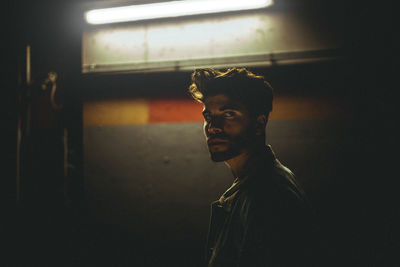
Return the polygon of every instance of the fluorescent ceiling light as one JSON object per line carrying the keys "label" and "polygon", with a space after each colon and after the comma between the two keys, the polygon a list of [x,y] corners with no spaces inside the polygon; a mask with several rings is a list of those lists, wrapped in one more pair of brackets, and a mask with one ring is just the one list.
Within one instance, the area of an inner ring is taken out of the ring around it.
{"label": "fluorescent ceiling light", "polygon": [[146,20],[151,19],[174,17],[193,15],[217,13],[231,11],[248,10],[268,7],[273,4],[273,0],[183,0],[179,1],[162,2],[147,4],[118,7],[92,10],[85,13],[86,21],[91,24],[99,24]]}

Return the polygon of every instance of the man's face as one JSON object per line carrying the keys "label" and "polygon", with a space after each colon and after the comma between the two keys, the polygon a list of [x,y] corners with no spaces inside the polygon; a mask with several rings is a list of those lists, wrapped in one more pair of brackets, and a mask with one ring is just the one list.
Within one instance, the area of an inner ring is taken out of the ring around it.
{"label": "man's face", "polygon": [[254,127],[251,127],[249,112],[242,103],[232,100],[227,96],[223,94],[219,94],[214,96],[210,96],[205,99],[203,112],[204,122],[204,130],[207,141],[207,143],[212,160],[217,162],[221,161],[225,161],[245,152],[252,140],[254,141],[255,134]]}

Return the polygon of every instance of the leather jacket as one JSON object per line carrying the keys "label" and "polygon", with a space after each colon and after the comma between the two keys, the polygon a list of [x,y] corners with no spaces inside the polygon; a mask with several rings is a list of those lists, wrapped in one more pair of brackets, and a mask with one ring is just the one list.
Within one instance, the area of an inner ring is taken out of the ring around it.
{"label": "leather jacket", "polygon": [[314,248],[317,244],[315,240],[315,224],[313,218],[313,212],[302,190],[295,180],[293,173],[279,162],[275,156],[270,146],[266,147],[251,156],[245,166],[246,175],[235,180],[233,185],[216,201],[211,204],[211,215],[206,250],[206,261],[208,267],[243,266],[249,267],[256,266],[314,266],[313,258]]}

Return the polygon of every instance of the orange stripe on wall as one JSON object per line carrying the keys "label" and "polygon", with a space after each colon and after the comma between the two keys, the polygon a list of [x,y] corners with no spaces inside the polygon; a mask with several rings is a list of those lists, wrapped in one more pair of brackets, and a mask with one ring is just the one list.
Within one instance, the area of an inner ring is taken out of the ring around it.
{"label": "orange stripe on wall", "polygon": [[[89,102],[84,103],[84,109],[83,113],[84,121],[84,126],[119,125],[129,125],[153,123],[169,123],[192,122],[202,122],[203,120],[201,112],[204,105],[189,99],[156,99],[152,100],[138,99],[129,99],[127,100],[113,100]],[[327,98],[307,97],[285,96],[277,96],[274,100],[274,106],[273,111],[270,115],[270,120],[307,119],[338,118],[337,117],[345,118],[351,116],[349,105],[334,99]]]}
{"label": "orange stripe on wall", "polygon": [[123,125],[144,124],[148,124],[148,117],[149,113],[148,108],[148,102],[144,99],[129,99],[127,100],[109,100],[88,102],[84,103],[83,108],[83,122],[84,126],[93,126],[116,125]]}
{"label": "orange stripe on wall", "polygon": [[149,123],[174,122],[193,122],[204,121],[201,113],[203,108],[202,104],[189,99],[166,99],[162,100],[149,100]]}
{"label": "orange stripe on wall", "polygon": [[[316,97],[282,96],[276,96],[274,100],[274,106],[273,111],[270,115],[270,120],[299,119],[318,119],[343,116],[347,115],[346,110],[342,104],[332,99]],[[149,100],[149,123],[172,122],[202,122],[203,120],[201,113],[203,106],[202,104],[189,99],[166,99],[162,100]]]}
{"label": "orange stripe on wall", "polygon": [[270,120],[298,119],[318,119],[349,116],[349,106],[339,101],[331,98],[316,97],[294,96],[277,96],[274,100],[273,106],[273,110],[270,115]]}

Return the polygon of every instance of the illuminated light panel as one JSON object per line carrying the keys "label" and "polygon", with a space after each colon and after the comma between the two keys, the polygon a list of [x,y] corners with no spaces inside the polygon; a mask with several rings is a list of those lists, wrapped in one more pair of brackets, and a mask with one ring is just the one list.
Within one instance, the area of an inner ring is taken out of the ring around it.
{"label": "illuminated light panel", "polygon": [[176,17],[192,15],[207,14],[218,13],[232,11],[247,10],[263,8],[273,5],[273,0],[190,0],[183,0],[181,1],[174,1],[137,5],[100,9],[92,10],[85,13],[85,19],[90,24],[101,24],[122,22],[146,20],[152,19]]}

